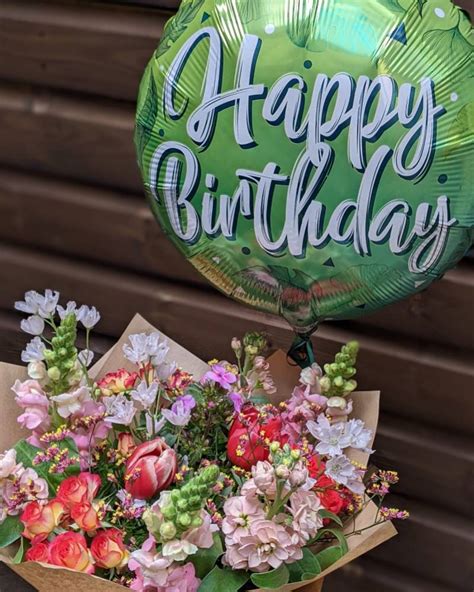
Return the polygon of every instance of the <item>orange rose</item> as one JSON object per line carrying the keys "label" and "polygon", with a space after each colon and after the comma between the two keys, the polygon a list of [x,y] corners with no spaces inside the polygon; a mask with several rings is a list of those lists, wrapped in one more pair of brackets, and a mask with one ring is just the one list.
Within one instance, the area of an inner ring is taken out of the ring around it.
{"label": "orange rose", "polygon": [[117,451],[119,452],[122,457],[127,458],[131,455],[134,450],[135,450],[136,446],[133,436],[129,433],[124,432],[119,434],[118,439]]}
{"label": "orange rose", "polygon": [[44,563],[48,563],[49,559],[49,544],[46,542],[39,542],[30,547],[26,552],[25,557],[26,561],[40,562]]}
{"label": "orange rose", "polygon": [[118,394],[132,389],[138,377],[137,373],[131,373],[124,369],[120,369],[120,370],[106,374],[104,378],[100,380],[97,384],[103,396],[110,396],[114,394]]}
{"label": "orange rose", "polygon": [[33,545],[46,539],[53,530],[60,524],[64,517],[66,512],[66,507],[59,499],[54,499],[42,506],[37,502],[31,502],[26,505],[20,517],[21,522],[25,525],[23,536],[33,541]]}
{"label": "orange rose", "polygon": [[49,554],[49,562],[54,565],[90,574],[94,572],[93,560],[90,552],[87,548],[86,540],[82,534],[71,532],[66,532],[57,536],[50,545]]}
{"label": "orange rose", "polygon": [[97,530],[101,524],[96,510],[90,502],[84,502],[82,503],[73,505],[71,509],[71,517],[73,520],[79,527],[87,532]]}
{"label": "orange rose", "polygon": [[101,485],[101,480],[99,476],[95,474],[85,472],[80,474],[77,476],[73,476],[66,479],[61,483],[58,489],[57,496],[69,509],[74,504],[93,501]]}
{"label": "orange rose", "polygon": [[97,566],[102,568],[109,569],[120,567],[126,564],[129,555],[124,544],[122,533],[114,528],[99,531],[91,543],[91,552]]}

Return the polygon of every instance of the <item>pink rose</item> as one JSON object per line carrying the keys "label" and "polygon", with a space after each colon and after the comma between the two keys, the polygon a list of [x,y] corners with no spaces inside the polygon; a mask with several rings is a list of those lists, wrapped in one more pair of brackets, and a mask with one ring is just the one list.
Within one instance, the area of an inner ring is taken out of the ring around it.
{"label": "pink rose", "polygon": [[16,395],[15,400],[20,407],[25,411],[19,416],[17,421],[23,427],[32,430],[39,428],[47,429],[50,425],[49,408],[49,401],[40,384],[34,380],[27,380],[23,382],[17,380],[12,388]]}

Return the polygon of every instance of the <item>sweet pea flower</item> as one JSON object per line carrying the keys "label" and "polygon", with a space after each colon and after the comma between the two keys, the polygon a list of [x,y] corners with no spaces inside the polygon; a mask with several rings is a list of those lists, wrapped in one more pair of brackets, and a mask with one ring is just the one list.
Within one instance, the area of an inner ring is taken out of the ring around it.
{"label": "sweet pea flower", "polygon": [[25,363],[40,362],[44,360],[44,351],[46,348],[46,346],[39,336],[36,336],[27,344],[25,350],[21,354],[21,360]]}
{"label": "sweet pea flower", "polygon": [[154,365],[158,365],[163,362],[169,350],[166,340],[161,341],[159,332],[153,332],[149,334],[144,333],[140,334],[136,334],[129,336],[129,344],[123,345],[123,351],[126,358],[136,364],[146,363],[152,361]]}
{"label": "sweet pea flower", "polygon": [[225,363],[220,364],[215,364],[211,366],[211,370],[206,373],[203,377],[201,381],[203,383],[209,382],[213,382],[220,385],[223,389],[227,390],[231,390],[232,385],[237,382],[237,377],[235,373],[228,369],[230,367]]}
{"label": "sweet pea flower", "polygon": [[49,401],[40,384],[34,380],[27,380],[23,382],[16,380],[12,388],[16,396],[14,401],[25,411],[17,419],[18,423],[23,427],[30,430],[34,430],[39,428],[46,429],[50,426],[50,417],[48,412],[49,408]]}
{"label": "sweet pea flower", "polygon": [[243,396],[236,392],[233,392],[229,393],[229,398],[233,405],[235,413],[240,413],[242,409],[244,402]]}
{"label": "sweet pea flower", "polygon": [[177,399],[170,409],[163,409],[162,414],[169,422],[176,426],[184,426],[188,424],[190,420],[192,411],[196,405],[195,399],[190,394]]}
{"label": "sweet pea flower", "polygon": [[82,305],[77,312],[76,316],[78,321],[81,322],[84,327],[89,330],[93,328],[99,321],[101,317],[100,313],[97,310],[94,306],[90,307]]}
{"label": "sweet pea flower", "polygon": [[67,418],[78,412],[86,401],[91,400],[90,390],[84,386],[82,386],[71,392],[51,397],[51,400],[56,403],[58,414],[63,418]]}
{"label": "sweet pea flower", "polygon": [[159,386],[157,382],[153,382],[149,385],[147,385],[146,381],[142,380],[135,389],[130,392],[131,398],[138,403],[144,409],[150,409],[155,402],[157,397],[158,391]]}
{"label": "sweet pea flower", "polygon": [[36,336],[38,336],[42,334],[45,328],[45,323],[42,317],[35,315],[34,315],[22,320],[20,325],[22,330],[27,333]]}

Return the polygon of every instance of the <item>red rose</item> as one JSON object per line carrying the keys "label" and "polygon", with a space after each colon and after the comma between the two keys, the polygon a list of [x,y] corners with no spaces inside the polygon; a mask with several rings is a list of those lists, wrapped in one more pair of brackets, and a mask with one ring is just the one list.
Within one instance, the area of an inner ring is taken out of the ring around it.
{"label": "red rose", "polygon": [[85,502],[78,504],[74,504],[71,509],[71,518],[80,528],[87,532],[94,531],[98,529],[101,525],[98,517],[97,512],[90,502]]}
{"label": "red rose", "polygon": [[326,475],[324,473],[326,466],[324,462],[316,455],[314,455],[309,459],[307,467],[310,477],[317,480],[314,487],[317,494],[324,508],[338,515],[345,508],[345,501],[343,495],[336,489],[337,485],[336,482]]}
{"label": "red rose", "polygon": [[44,563],[48,563],[49,559],[49,544],[46,542],[40,542],[31,546],[26,552],[25,557],[26,561],[40,562]]}
{"label": "red rose", "polygon": [[333,489],[327,489],[326,491],[317,493],[324,508],[337,515],[341,512],[344,507],[344,501],[342,497],[339,492]]}
{"label": "red rose", "polygon": [[36,502],[29,502],[25,507],[20,517],[20,519],[24,526],[23,536],[33,541],[33,545],[46,539],[53,530],[60,524],[64,517],[66,512],[66,507],[59,499],[53,499],[43,506]]}
{"label": "red rose", "polygon": [[233,464],[246,470],[248,470],[259,461],[267,460],[269,456],[269,448],[266,442],[278,441],[283,444],[288,440],[281,435],[282,422],[279,416],[272,417],[269,419],[263,419],[259,416],[259,412],[254,406],[247,406],[235,419],[230,429],[227,447],[227,454],[229,459]]}
{"label": "red rose", "polygon": [[110,569],[123,566],[128,561],[128,553],[124,544],[122,533],[118,530],[114,528],[99,531],[91,543],[91,552],[97,566],[106,569]]}
{"label": "red rose", "polygon": [[175,451],[169,448],[167,444],[160,438],[144,443],[138,446],[128,460],[126,465],[125,480],[125,490],[137,499],[147,500],[153,498],[156,494],[165,489],[172,483],[177,471],[177,457]]}
{"label": "red rose", "polygon": [[66,479],[58,486],[57,498],[59,499],[69,508],[78,503],[88,502],[92,502],[96,495],[101,485],[101,480],[99,476],[95,474],[87,472],[83,472],[77,476],[73,476]]}
{"label": "red rose", "polygon": [[91,554],[87,547],[86,540],[82,534],[71,532],[66,532],[57,536],[50,545],[49,554],[49,559],[50,563],[57,566],[91,574],[95,571]]}

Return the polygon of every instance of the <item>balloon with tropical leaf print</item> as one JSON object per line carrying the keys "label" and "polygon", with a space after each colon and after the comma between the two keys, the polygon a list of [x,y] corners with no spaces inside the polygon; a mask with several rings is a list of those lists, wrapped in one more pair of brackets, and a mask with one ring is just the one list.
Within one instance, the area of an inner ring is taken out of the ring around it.
{"label": "balloon with tropical leaf print", "polygon": [[323,319],[352,319],[420,291],[455,265],[472,243],[474,218],[473,171],[474,90],[472,57],[474,37],[467,15],[448,0],[186,0],[164,29],[163,37],[144,74],[138,100],[135,138],[138,160],[151,207],[166,234],[197,269],[224,293],[257,309],[283,316],[299,334],[309,335]]}

